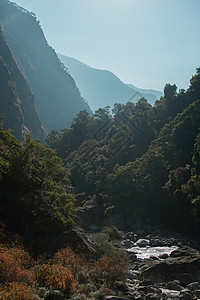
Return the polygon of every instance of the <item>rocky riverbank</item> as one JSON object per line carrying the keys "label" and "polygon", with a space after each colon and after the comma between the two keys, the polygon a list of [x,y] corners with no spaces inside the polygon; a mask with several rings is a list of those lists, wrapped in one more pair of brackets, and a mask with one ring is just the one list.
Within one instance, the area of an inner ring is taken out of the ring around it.
{"label": "rocky riverbank", "polygon": [[170,299],[179,299],[183,300],[200,299],[200,263],[199,242],[195,240],[191,240],[178,234],[168,234],[160,232],[156,234],[138,235],[132,232],[130,232],[125,234],[122,243],[127,250],[129,254],[131,262],[131,266],[127,274],[126,284],[119,283],[119,287],[125,292],[126,296],[125,298],[110,296],[105,297],[105,299],[115,300],[135,299],[139,300]]}

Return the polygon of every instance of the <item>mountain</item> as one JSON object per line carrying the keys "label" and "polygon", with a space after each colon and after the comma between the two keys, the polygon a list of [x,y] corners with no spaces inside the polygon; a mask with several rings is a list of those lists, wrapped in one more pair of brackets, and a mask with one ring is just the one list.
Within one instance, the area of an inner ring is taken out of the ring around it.
{"label": "mountain", "polygon": [[33,137],[43,140],[44,138],[44,131],[41,126],[34,104],[34,98],[31,92],[30,88],[23,75],[20,71],[16,63],[6,42],[0,26],[0,116],[4,117],[4,129],[10,129],[14,130],[14,134],[18,139],[22,140],[25,132],[31,131]]}
{"label": "mountain", "polygon": [[163,93],[159,91],[152,89],[146,89],[138,88],[131,84],[127,84],[128,87],[132,88],[135,92],[136,94],[137,92],[147,99],[149,103],[154,104],[155,101],[159,99],[160,99],[161,96],[163,96]]}
{"label": "mountain", "polygon": [[53,129],[59,130],[70,125],[72,120],[80,110],[84,110],[85,109],[91,113],[91,111],[88,105],[81,96],[73,78],[64,70],[55,52],[48,44],[39,23],[34,14],[29,12],[18,6],[5,0],[0,0],[0,21],[5,38],[19,67],[23,73],[27,80],[35,97],[35,103],[42,125],[49,131]]}
{"label": "mountain", "polygon": [[111,72],[106,70],[96,69],[89,66],[73,58],[60,54],[58,56],[69,72],[75,80],[76,83],[80,90],[81,94],[88,102],[90,106],[93,111],[97,110],[99,107],[112,106],[115,102],[125,103],[129,101],[137,102],[140,98],[144,97],[152,104],[158,99],[160,98],[161,92],[150,90],[146,90],[138,89],[133,86],[129,86],[125,84],[115,75]]}

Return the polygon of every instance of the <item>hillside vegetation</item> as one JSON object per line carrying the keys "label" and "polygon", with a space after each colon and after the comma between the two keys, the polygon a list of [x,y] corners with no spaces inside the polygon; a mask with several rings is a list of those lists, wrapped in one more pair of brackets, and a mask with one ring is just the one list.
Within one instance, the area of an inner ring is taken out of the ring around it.
{"label": "hillside vegetation", "polygon": [[104,218],[109,207],[113,214],[119,217],[121,226],[125,229],[129,228],[140,219],[167,226],[175,226],[182,230],[188,230],[193,232],[199,228],[199,192],[198,188],[199,174],[198,164],[199,148],[200,110],[200,69],[197,69],[197,74],[192,77],[190,85],[187,91],[181,90],[177,93],[175,85],[165,85],[164,96],[152,106],[144,99],[139,100],[137,104],[130,103],[124,104],[115,104],[111,115],[109,107],[97,110],[92,117],[85,111],[80,112],[72,123],[71,128],[62,130],[60,134],[53,130],[47,139],[47,143],[56,150],[71,172],[71,180],[77,192],[78,204],[82,206],[91,205],[99,205],[104,212]]}

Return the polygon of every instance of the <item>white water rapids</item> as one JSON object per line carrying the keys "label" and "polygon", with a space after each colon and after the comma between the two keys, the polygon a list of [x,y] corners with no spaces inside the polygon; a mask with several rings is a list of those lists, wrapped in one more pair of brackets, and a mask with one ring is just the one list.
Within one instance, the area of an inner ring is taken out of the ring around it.
{"label": "white water rapids", "polygon": [[170,255],[172,251],[176,250],[178,248],[175,246],[170,246],[172,247],[165,246],[150,247],[152,246],[141,247],[135,246],[128,249],[127,250],[128,252],[133,253],[138,257],[136,258],[143,259],[148,259],[151,257],[155,257],[159,258],[160,255],[166,254]]}

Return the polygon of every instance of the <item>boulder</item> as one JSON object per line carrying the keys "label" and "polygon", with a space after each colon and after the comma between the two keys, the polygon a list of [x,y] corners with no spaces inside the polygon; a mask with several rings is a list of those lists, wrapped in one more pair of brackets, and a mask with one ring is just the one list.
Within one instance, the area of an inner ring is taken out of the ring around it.
{"label": "boulder", "polygon": [[179,298],[180,292],[178,291],[167,289],[162,289],[161,288],[162,292],[160,295],[160,299],[166,300],[173,299],[179,299],[178,296]]}
{"label": "boulder", "polygon": [[83,253],[90,256],[91,255],[97,255],[97,252],[93,245],[89,240],[84,232],[79,230],[73,229],[63,234],[61,242],[63,246],[68,246],[74,250],[79,253]]}
{"label": "boulder", "polygon": [[137,238],[137,235],[133,232],[129,232],[125,233],[123,238],[125,239],[129,239],[134,242],[136,242]]}
{"label": "boulder", "polygon": [[162,259],[166,259],[170,256],[169,255],[165,253],[165,254],[160,255],[159,258]]}
{"label": "boulder", "polygon": [[150,258],[152,260],[158,260],[158,257],[154,256],[151,255]]}
{"label": "boulder", "polygon": [[136,279],[137,281],[138,277],[138,272],[133,270],[128,270],[126,276],[127,279],[134,280]]}
{"label": "boulder", "polygon": [[186,286],[192,282],[193,282],[192,277],[192,275],[188,273],[182,273],[181,275],[180,273],[179,279],[182,286]]}
{"label": "boulder", "polygon": [[145,247],[149,245],[150,243],[150,241],[146,239],[141,239],[137,240],[134,244],[134,246],[143,247]]}
{"label": "boulder", "polygon": [[137,259],[137,255],[131,252],[127,252],[128,254],[128,256],[131,262],[135,262],[139,259]]}
{"label": "boulder", "polygon": [[103,205],[95,204],[97,205],[93,205],[82,207],[78,207],[76,210],[77,222],[77,224],[86,230],[94,231],[91,229],[95,226],[97,226],[102,225],[102,221],[104,216],[104,212],[105,208],[104,209]]}
{"label": "boulder", "polygon": [[192,257],[196,257],[196,256],[200,255],[199,251],[197,251],[197,250],[187,246],[183,246],[185,247],[180,247],[175,250],[171,252],[170,257],[176,258],[177,257],[183,257],[188,256],[192,258]]}
{"label": "boulder", "polygon": [[194,293],[197,298],[200,299],[200,290],[195,290],[195,292]]}
{"label": "boulder", "polygon": [[129,248],[133,247],[134,243],[135,242],[133,242],[129,239],[125,239],[127,240],[123,240],[122,243],[125,248]]}
{"label": "boulder", "polygon": [[128,298],[113,296],[105,296],[105,298],[103,299],[108,300],[128,300]]}
{"label": "boulder", "polygon": [[158,238],[154,238],[156,239],[151,239],[150,242],[150,246],[155,247],[162,246],[166,246],[164,245],[162,240]]}
{"label": "boulder", "polygon": [[199,290],[200,290],[200,286],[199,282],[193,282],[189,284],[185,287],[188,289],[192,291]]}
{"label": "boulder", "polygon": [[[199,252],[186,246],[187,249],[184,250],[182,249],[175,250],[173,255],[170,255],[170,257],[164,260],[158,261],[152,261],[148,262],[140,268],[139,273],[139,279],[150,279],[156,282],[163,282],[168,281],[179,280],[185,286],[193,281],[200,281],[200,257]],[[187,280],[182,280],[183,274],[189,274]],[[183,254],[186,253],[186,255]],[[188,254],[191,253],[191,255]]]}
{"label": "boulder", "polygon": [[68,246],[78,253],[82,253],[87,256],[89,257],[93,257],[98,255],[96,250],[93,245],[88,239],[84,232],[81,231],[76,229],[71,229],[73,230],[68,231],[56,236],[46,237],[46,238],[35,251],[35,256],[37,256],[41,254],[47,249],[49,249],[49,252],[56,252],[57,250]]}
{"label": "boulder", "polygon": [[165,287],[165,288],[170,290],[181,291],[183,289],[182,286],[181,286],[179,281],[171,281],[173,282],[168,282],[166,286]]}
{"label": "boulder", "polygon": [[45,294],[44,299],[45,300],[63,300],[67,299],[65,295],[61,292],[57,290],[51,290],[53,291],[49,291]]}
{"label": "boulder", "polygon": [[184,291],[182,291],[179,296],[179,299],[182,300],[193,300],[194,298],[192,294],[188,292]]}
{"label": "boulder", "polygon": [[144,280],[139,284],[142,286],[150,286],[154,285],[153,281],[148,279]]}
{"label": "boulder", "polygon": [[146,295],[145,300],[157,300],[158,299],[157,294],[150,293]]}

